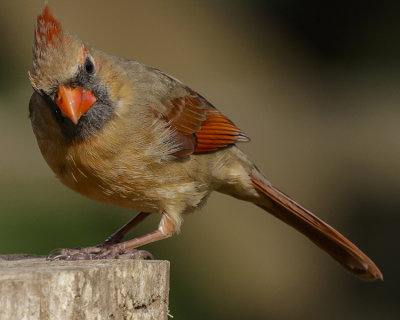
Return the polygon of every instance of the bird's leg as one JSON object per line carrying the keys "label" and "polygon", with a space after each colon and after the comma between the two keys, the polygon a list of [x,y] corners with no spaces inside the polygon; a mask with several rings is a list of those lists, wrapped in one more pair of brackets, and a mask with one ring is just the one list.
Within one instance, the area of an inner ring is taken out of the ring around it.
{"label": "bird's leg", "polygon": [[163,213],[159,225],[158,229],[152,232],[147,234],[127,241],[114,245],[119,250],[128,250],[136,248],[144,245],[150,243],[170,237],[177,231],[177,227],[175,223],[170,219],[166,213]]}
{"label": "bird's leg", "polygon": [[[47,259],[54,260],[58,259],[65,260],[84,260],[107,259],[153,259],[152,255],[146,251],[142,250],[136,250],[135,248],[142,246],[146,244],[167,238],[171,236],[176,232],[177,228],[176,224],[168,217],[166,213],[163,213],[157,230],[139,237],[120,243],[102,246],[89,247],[80,249],[57,249],[52,251]],[[133,223],[136,217],[123,226],[120,230],[131,224],[134,225],[138,223]],[[119,230],[116,232],[118,234]]]}
{"label": "bird's leg", "polygon": [[111,235],[102,243],[96,246],[101,247],[102,247],[116,244],[121,242],[125,235],[137,225],[150,215],[150,213],[148,212],[140,212],[130,220],[123,226]]}

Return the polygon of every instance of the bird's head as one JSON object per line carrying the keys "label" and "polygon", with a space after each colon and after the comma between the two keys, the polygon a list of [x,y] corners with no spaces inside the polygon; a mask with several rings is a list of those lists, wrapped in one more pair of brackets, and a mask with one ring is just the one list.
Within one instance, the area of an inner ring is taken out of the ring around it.
{"label": "bird's head", "polygon": [[61,126],[68,131],[70,135],[85,135],[88,131],[100,128],[109,117],[112,112],[107,90],[99,80],[99,71],[101,63],[93,55],[94,50],[75,37],[63,31],[61,25],[53,16],[47,4],[42,13],[38,16],[34,34],[33,53],[33,64],[29,76],[33,89],[47,100]]}

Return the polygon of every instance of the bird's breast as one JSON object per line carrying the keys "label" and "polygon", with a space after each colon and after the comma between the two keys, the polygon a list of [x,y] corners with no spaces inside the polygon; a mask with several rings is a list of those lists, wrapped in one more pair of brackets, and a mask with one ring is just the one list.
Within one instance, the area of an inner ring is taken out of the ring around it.
{"label": "bird's breast", "polygon": [[197,207],[209,193],[207,185],[193,179],[186,173],[190,170],[182,170],[182,163],[178,163],[172,160],[160,160],[126,150],[104,154],[104,151],[92,150],[93,146],[85,146],[83,150],[79,147],[71,147],[67,149],[62,161],[54,169],[58,177],[66,186],[87,197],[104,203],[137,210],[155,212],[160,212],[168,208],[180,208],[184,211]]}

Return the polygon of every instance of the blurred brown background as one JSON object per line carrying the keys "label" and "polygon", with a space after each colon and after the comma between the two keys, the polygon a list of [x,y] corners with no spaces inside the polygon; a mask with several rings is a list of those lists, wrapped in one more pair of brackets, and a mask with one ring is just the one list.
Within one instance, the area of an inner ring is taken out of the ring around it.
{"label": "blurred brown background", "polygon": [[[54,14],[68,31],[110,54],[131,58],[156,67],[178,78],[206,97],[252,138],[252,142],[241,146],[276,185],[346,235],[372,257],[384,274],[385,282],[365,283],[351,276],[302,236],[254,206],[215,193],[205,208],[186,218],[181,235],[146,247],[159,258],[171,260],[171,314],[178,319],[398,319],[400,312],[398,287],[400,280],[398,273],[400,258],[399,231],[400,143],[400,18],[400,5],[393,1],[219,1],[74,1],[49,1]],[[46,254],[53,248],[92,245],[100,242],[132,216],[133,212],[100,204],[77,195],[59,183],[40,155],[28,118],[28,102],[32,92],[27,75],[31,62],[31,46],[35,20],[45,1],[1,1],[0,13],[0,253],[26,253]],[[158,223],[156,215],[137,229],[132,235],[151,231]]]}

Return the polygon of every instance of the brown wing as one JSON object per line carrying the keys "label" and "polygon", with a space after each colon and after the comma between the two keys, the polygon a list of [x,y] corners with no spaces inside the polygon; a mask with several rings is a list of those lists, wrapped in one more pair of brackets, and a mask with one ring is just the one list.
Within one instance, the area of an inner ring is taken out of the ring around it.
{"label": "brown wing", "polygon": [[241,130],[236,127],[234,123],[217,110],[202,97],[194,92],[189,95],[173,99],[165,102],[169,112],[166,117],[172,128],[176,129],[178,142],[182,145],[182,149],[174,155],[182,156],[190,154],[198,154],[208,152],[212,152],[236,143],[237,142],[246,142],[250,140]]}

